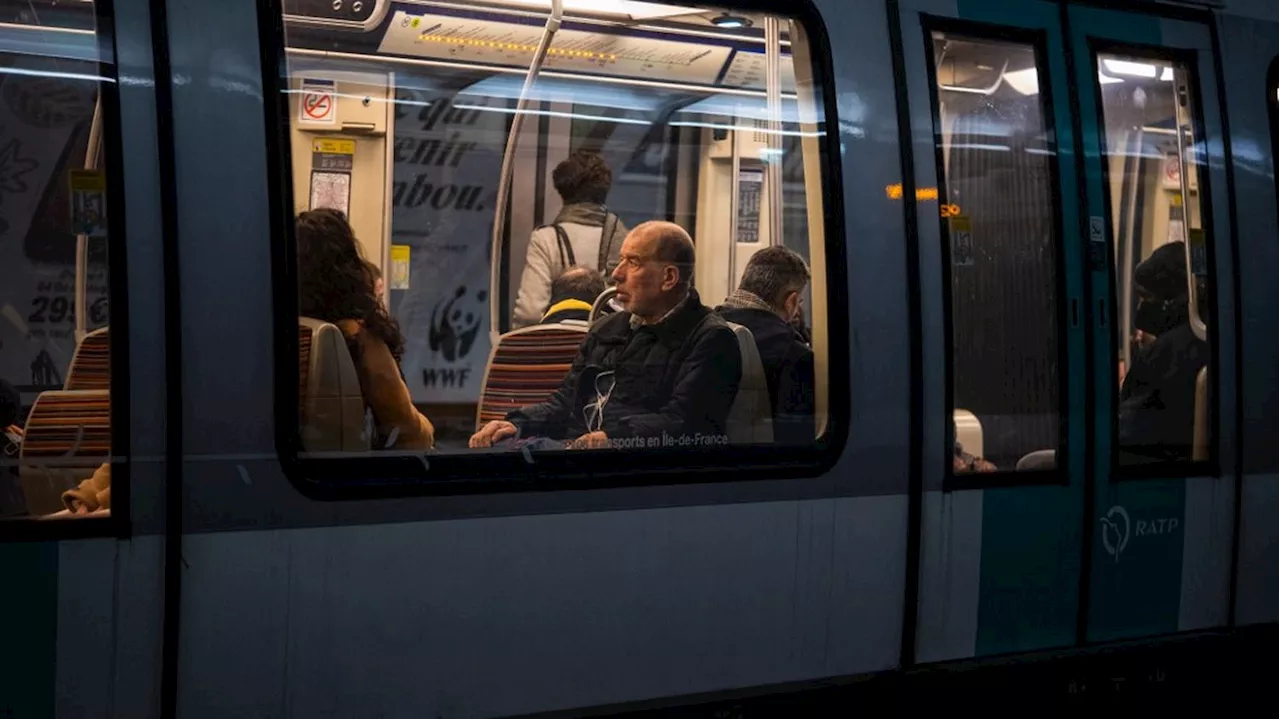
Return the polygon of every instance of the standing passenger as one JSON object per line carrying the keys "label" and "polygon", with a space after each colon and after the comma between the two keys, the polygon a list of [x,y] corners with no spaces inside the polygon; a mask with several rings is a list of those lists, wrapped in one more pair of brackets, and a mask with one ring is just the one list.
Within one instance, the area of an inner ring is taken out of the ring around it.
{"label": "standing passenger", "polygon": [[593,268],[608,276],[616,265],[621,245],[628,232],[618,217],[608,211],[604,205],[611,186],[611,172],[599,155],[577,150],[553,170],[552,181],[565,204],[551,225],[537,228],[531,236],[513,315],[513,329],[538,323],[550,300],[552,280],[569,267],[577,265]]}
{"label": "standing passenger", "polygon": [[815,384],[814,353],[792,324],[801,308],[801,294],[810,279],[810,272],[804,260],[795,252],[782,246],[772,246],[756,252],[749,260],[738,288],[730,294],[717,310],[727,321],[744,326],[753,334],[764,369],[771,401],[775,442],[788,444],[811,443],[815,438]]}
{"label": "standing passenger", "polygon": [[358,241],[341,213],[323,209],[300,213],[297,220],[299,279],[299,307],[301,315],[332,323],[342,331],[352,355],[366,405],[371,408],[380,438],[375,446],[396,449],[426,449],[434,446],[434,427],[415,407],[399,370],[404,343],[397,324],[374,294],[374,279],[369,264],[362,258]]}

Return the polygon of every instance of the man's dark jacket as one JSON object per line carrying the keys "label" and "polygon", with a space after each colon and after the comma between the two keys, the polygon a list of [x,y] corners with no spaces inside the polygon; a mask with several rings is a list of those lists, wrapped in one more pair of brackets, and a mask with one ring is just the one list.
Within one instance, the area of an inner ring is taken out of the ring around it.
{"label": "man's dark jacket", "polygon": [[812,443],[815,438],[815,403],[814,354],[793,327],[776,314],[755,308],[733,308],[722,306],[715,310],[730,322],[744,326],[752,332],[764,368],[773,412],[774,442],[790,444]]}
{"label": "man's dark jacket", "polygon": [[513,411],[505,418],[519,428],[521,437],[545,437],[570,440],[587,433],[585,410],[587,404],[597,400],[597,385],[607,390],[607,380],[594,381],[601,372],[615,370],[614,387],[605,406],[601,428],[610,439],[690,435],[724,436],[726,420],[741,381],[741,357],[736,337],[722,318],[703,305],[693,289],[685,302],[660,324],[630,327],[630,312],[620,312],[602,319],[591,329],[563,383],[548,401]]}

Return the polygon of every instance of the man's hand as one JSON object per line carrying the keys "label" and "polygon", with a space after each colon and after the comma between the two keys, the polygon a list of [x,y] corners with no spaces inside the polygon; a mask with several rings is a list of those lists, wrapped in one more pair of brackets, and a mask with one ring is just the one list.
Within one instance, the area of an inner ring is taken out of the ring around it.
{"label": "man's hand", "polygon": [[608,439],[606,435],[602,430],[585,434],[576,439],[570,445],[570,449],[601,449],[608,447]]}
{"label": "man's hand", "polygon": [[469,448],[490,448],[494,443],[516,435],[518,431],[515,425],[505,420],[495,420],[489,422],[471,437],[469,441]]}

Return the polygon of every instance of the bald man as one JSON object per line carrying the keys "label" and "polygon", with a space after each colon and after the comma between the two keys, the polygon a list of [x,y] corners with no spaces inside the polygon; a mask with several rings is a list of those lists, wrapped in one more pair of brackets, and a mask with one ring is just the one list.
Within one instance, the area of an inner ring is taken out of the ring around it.
{"label": "bald man", "polygon": [[[736,338],[724,320],[702,304],[692,285],[695,250],[688,233],[674,223],[656,221],[640,224],[627,235],[620,250],[619,263],[612,275],[623,310],[597,322],[589,333],[561,387],[545,402],[513,411],[503,420],[491,421],[471,438],[471,447],[488,447],[514,440],[562,440],[570,448],[636,448],[704,446],[727,443],[725,423],[740,383],[741,357]],[[556,446],[540,441],[538,447]]]}

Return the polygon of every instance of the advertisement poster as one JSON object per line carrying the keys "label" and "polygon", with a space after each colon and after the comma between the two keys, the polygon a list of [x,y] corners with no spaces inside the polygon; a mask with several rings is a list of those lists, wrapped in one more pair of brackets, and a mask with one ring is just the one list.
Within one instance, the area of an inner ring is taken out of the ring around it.
{"label": "advertisement poster", "polygon": [[490,242],[497,185],[509,114],[488,109],[489,105],[505,109],[504,101],[469,96],[455,107],[453,91],[399,89],[393,153],[392,244],[396,248],[391,280],[392,308],[407,341],[401,368],[415,403],[470,403],[477,402],[490,349],[489,327]]}
{"label": "advertisement poster", "polygon": [[89,235],[86,286],[87,329],[91,330],[107,324],[107,297],[105,216],[109,211],[95,175],[82,172],[84,160],[96,93],[96,83],[72,77],[72,71],[92,75],[97,71],[91,64],[20,55],[8,61],[30,74],[0,73],[0,375],[21,390],[25,402],[33,401],[35,392],[61,387],[75,349],[75,254],[77,229]]}

